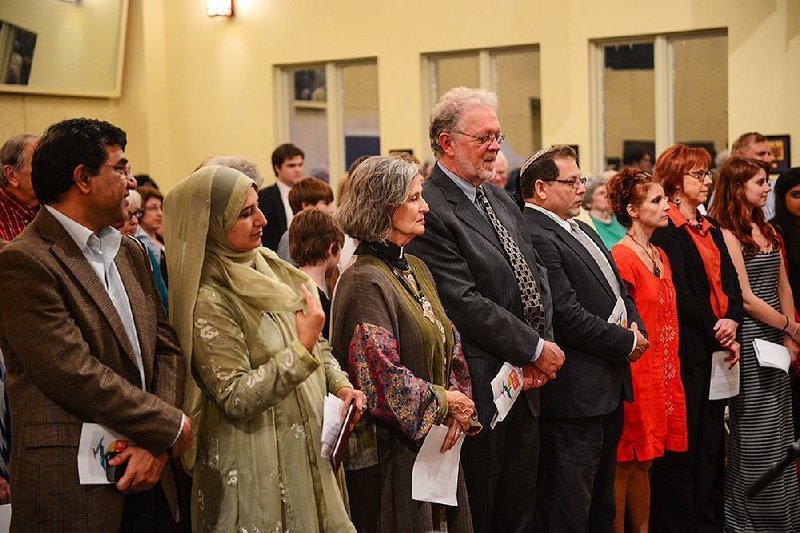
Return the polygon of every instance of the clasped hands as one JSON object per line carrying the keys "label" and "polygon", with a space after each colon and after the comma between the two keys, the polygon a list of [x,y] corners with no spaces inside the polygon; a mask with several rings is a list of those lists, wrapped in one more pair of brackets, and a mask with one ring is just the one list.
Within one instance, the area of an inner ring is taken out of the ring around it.
{"label": "clasped hands", "polygon": [[730,319],[722,319],[718,320],[713,328],[715,334],[715,338],[723,350],[727,351],[730,355],[724,359],[729,363],[729,368],[733,368],[738,363],[740,355],[740,346],[736,339],[738,323]]}
{"label": "clasped hands", "polygon": [[[164,452],[156,457],[144,448],[136,446],[130,446],[111,459],[108,464],[115,467],[127,463],[124,475],[119,480],[116,484],[116,489],[125,494],[130,494],[142,492],[150,489],[158,482],[169,457],[168,453]],[[192,446],[192,426],[191,419],[185,415],[185,419],[179,435],[169,452],[173,458],[177,458],[187,451]]]}
{"label": "clasped hands", "polygon": [[539,388],[545,385],[549,381],[556,378],[557,372],[563,365],[565,361],[565,356],[563,352],[556,343],[549,341],[544,341],[544,345],[542,351],[536,361],[523,366],[523,390],[528,390],[532,388]]}
{"label": "clasped hands", "polygon": [[446,395],[448,406],[448,410],[445,422],[449,429],[441,448],[441,452],[443,453],[451,449],[462,435],[470,430],[470,423],[472,418],[476,412],[474,402],[467,396],[461,392],[456,390],[447,390]]}
{"label": "clasped hands", "polygon": [[638,328],[638,324],[634,322],[630,324],[629,330],[633,332],[636,338],[636,344],[628,359],[630,362],[634,362],[638,360],[650,346],[650,342],[641,332]]}

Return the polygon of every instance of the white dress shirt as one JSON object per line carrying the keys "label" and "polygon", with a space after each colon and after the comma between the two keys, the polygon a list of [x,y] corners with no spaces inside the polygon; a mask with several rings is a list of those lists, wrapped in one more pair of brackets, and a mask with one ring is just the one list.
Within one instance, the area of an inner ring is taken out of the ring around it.
{"label": "white dress shirt", "polygon": [[[136,363],[138,367],[141,381],[142,389],[146,390],[146,381],[140,345],[128,296],[118,270],[114,261],[121,245],[122,235],[119,231],[109,226],[101,229],[97,234],[62,213],[49,205],[44,206],[62,225],[75,242],[106,289],[121,320],[134,352]],[[171,444],[174,446],[181,434],[187,417],[183,414],[177,435]]]}
{"label": "white dress shirt", "polygon": [[292,188],[280,181],[277,181],[277,184],[281,199],[285,212],[287,227],[288,228],[290,224],[293,219],[294,215],[289,202],[288,198],[290,189]]}

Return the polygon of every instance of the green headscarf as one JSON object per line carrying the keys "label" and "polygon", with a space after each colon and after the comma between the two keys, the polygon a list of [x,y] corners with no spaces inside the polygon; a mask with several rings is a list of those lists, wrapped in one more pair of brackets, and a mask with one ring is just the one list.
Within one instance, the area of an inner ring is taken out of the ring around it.
{"label": "green headscarf", "polygon": [[[193,428],[199,428],[203,414],[204,397],[193,376],[192,363],[194,309],[200,285],[223,285],[252,307],[268,312],[293,312],[306,309],[305,300],[300,289],[300,284],[306,284],[313,295],[317,294],[315,284],[307,275],[281,260],[271,250],[261,247],[246,251],[238,251],[230,245],[227,236],[236,223],[249,191],[255,188],[255,183],[245,175],[229,167],[209,166],[200,169],[180,182],[164,199],[164,234],[170,284],[169,303],[172,314],[172,323],[177,333],[186,363],[187,374],[183,410],[192,420]],[[195,463],[196,448],[195,444],[182,458],[186,469],[190,474]],[[280,281],[278,277],[290,280],[289,284]]]}

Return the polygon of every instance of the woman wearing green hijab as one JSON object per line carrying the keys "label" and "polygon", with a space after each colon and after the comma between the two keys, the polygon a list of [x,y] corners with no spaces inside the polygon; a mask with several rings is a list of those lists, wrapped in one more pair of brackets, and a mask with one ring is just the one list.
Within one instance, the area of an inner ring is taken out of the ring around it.
{"label": "woman wearing green hijab", "polygon": [[192,531],[354,531],[344,503],[344,496],[330,463],[319,456],[324,397],[330,391],[349,403],[355,402],[359,415],[366,399],[361,391],[355,391],[319,333],[325,320],[311,278],[279,259],[272,251],[260,247],[261,230],[267,221],[258,209],[255,184],[233,168],[203,167],[177,185],[165,199],[165,236],[171,285],[170,306],[187,363],[185,411],[197,426],[195,446],[184,457],[184,464],[193,475],[192,504]]}

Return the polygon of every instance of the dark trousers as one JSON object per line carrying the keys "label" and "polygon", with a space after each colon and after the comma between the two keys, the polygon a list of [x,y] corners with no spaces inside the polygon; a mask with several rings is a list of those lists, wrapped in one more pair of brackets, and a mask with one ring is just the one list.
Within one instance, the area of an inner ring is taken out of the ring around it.
{"label": "dark trousers", "polygon": [[461,460],[468,494],[475,533],[502,531],[506,533],[532,531],[536,494],[536,485],[538,461],[538,419],[532,415],[525,399],[520,396],[504,420],[496,425],[494,431],[487,427],[477,436],[466,438],[461,451]]}
{"label": "dark trousers", "polygon": [[688,451],[683,453],[666,451],[664,456],[654,460],[651,470],[651,500],[650,529],[655,533],[709,533],[722,531],[724,499],[724,455],[724,414],[725,400],[708,401],[710,374],[710,362],[701,364],[681,366],[681,372],[686,398],[688,441]]}
{"label": "dark trousers", "polygon": [[623,408],[621,398],[618,407],[609,414],[590,417],[540,419],[540,466],[536,515],[536,532],[551,532],[578,533],[588,531],[607,532],[612,531],[615,514],[614,484],[617,449],[623,427]]}
{"label": "dark trousers", "polygon": [[154,487],[147,491],[136,494],[130,494],[125,496],[122,519],[119,530],[120,533],[171,533],[174,524],[168,503],[159,482]]}

